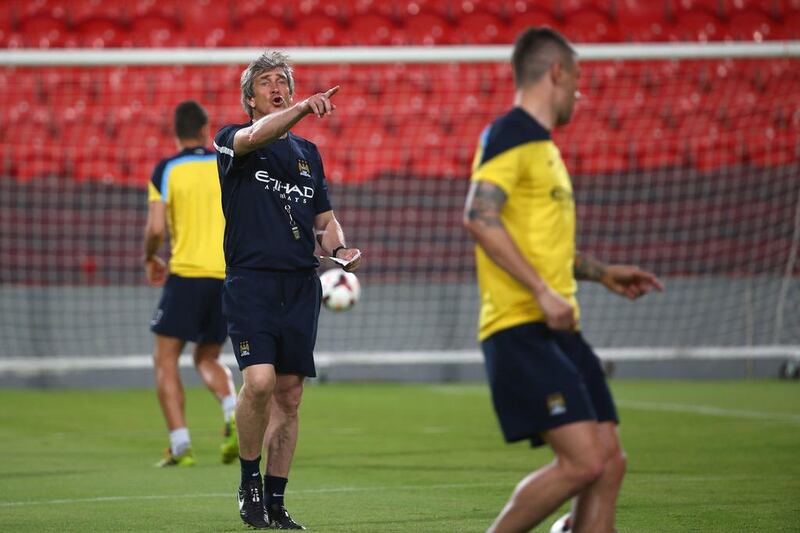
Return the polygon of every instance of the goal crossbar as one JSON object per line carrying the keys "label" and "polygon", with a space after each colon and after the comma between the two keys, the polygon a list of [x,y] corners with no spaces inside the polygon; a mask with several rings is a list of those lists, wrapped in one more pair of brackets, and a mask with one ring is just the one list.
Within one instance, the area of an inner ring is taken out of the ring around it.
{"label": "goal crossbar", "polygon": [[[261,52],[263,48],[162,48],[128,49],[19,49],[0,52],[0,66],[77,66],[158,65],[172,64],[193,65],[246,64]],[[325,48],[303,47],[283,48],[296,64],[368,64],[392,62],[415,63],[436,63],[449,61],[467,63],[506,61],[511,56],[512,45],[492,45],[488,46],[461,46],[347,47]],[[581,60],[646,60],[669,59],[760,58],[800,57],[800,41],[776,41],[757,43],[641,43],[576,45],[576,49]]]}

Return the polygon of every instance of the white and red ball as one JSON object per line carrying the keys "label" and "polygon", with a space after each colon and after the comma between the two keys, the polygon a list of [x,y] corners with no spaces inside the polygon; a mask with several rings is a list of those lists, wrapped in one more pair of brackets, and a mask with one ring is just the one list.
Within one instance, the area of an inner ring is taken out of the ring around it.
{"label": "white and red ball", "polygon": [[323,304],[329,309],[336,311],[342,311],[349,310],[359,301],[361,290],[359,281],[355,274],[339,269],[331,269],[320,275],[321,287],[322,285]]}

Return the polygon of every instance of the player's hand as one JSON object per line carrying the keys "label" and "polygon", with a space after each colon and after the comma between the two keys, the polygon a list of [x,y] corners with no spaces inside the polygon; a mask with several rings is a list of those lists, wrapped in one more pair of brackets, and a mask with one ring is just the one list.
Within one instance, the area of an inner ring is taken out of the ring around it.
{"label": "player's hand", "polygon": [[353,272],[360,266],[362,254],[359,248],[341,248],[336,254],[336,258],[347,261],[349,262],[342,267],[346,272]]}
{"label": "player's hand", "polygon": [[563,331],[574,331],[577,326],[577,321],[575,315],[575,308],[569,301],[549,287],[547,287],[536,295],[537,300],[546,317],[548,327],[554,330]]}
{"label": "player's hand", "polygon": [[312,113],[321,118],[333,112],[336,108],[335,104],[331,101],[331,97],[339,90],[340,86],[336,86],[322,93],[317,93],[306,99],[302,104],[307,113]]}
{"label": "player's hand", "polygon": [[166,281],[168,273],[168,269],[166,264],[163,259],[157,256],[155,256],[150,259],[145,261],[144,265],[145,269],[145,273],[149,284],[153,286],[162,286]]}
{"label": "player's hand", "polygon": [[664,287],[654,274],[640,269],[638,267],[629,265],[609,265],[606,269],[605,275],[601,278],[600,282],[612,292],[619,295],[633,300],[642,296],[650,292],[654,289],[663,292]]}

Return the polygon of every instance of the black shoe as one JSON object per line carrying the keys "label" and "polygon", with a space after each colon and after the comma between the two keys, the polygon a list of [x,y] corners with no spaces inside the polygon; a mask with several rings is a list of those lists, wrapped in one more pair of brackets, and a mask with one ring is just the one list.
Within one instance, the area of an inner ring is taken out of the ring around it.
{"label": "black shoe", "polygon": [[283,505],[277,505],[269,507],[269,520],[271,529],[292,530],[305,530],[305,527],[295,522]]}
{"label": "black shoe", "polygon": [[267,529],[269,526],[269,519],[264,505],[263,496],[263,489],[261,477],[257,476],[240,486],[238,493],[238,498],[239,510],[242,521],[247,525],[255,529]]}

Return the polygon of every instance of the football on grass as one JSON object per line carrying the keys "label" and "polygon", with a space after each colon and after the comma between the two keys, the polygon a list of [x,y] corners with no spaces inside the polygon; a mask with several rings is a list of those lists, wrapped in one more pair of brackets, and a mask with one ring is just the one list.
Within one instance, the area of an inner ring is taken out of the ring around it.
{"label": "football on grass", "polygon": [[320,277],[323,299],[323,304],[329,309],[336,311],[344,311],[353,307],[358,301],[360,297],[360,284],[358,279],[355,274],[346,272],[340,269],[332,269],[323,273]]}

